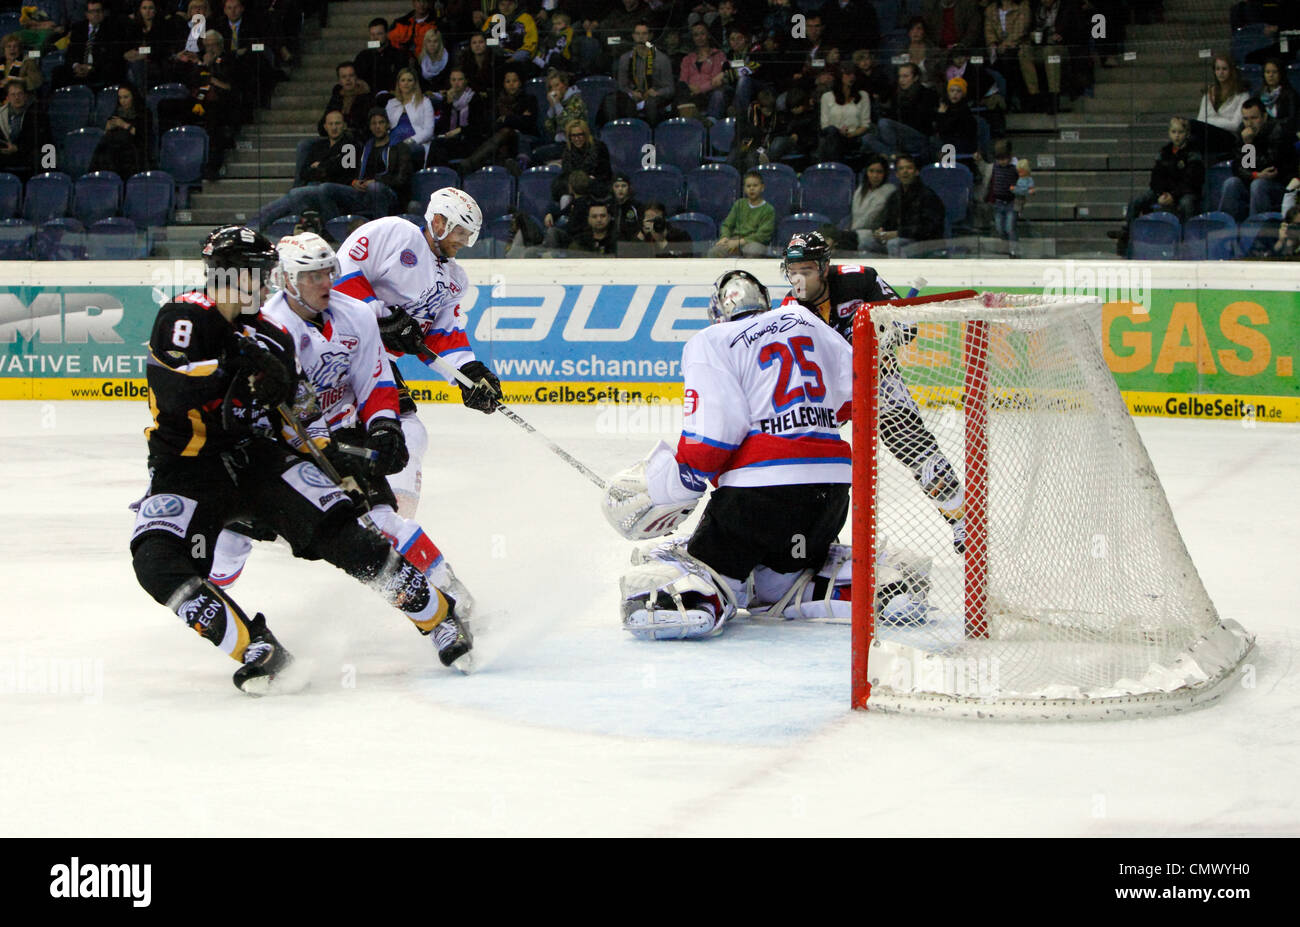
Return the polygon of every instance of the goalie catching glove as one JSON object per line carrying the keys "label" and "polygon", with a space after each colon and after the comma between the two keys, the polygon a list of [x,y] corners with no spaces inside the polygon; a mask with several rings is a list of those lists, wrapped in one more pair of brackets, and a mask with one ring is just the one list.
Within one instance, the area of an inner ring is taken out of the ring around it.
{"label": "goalie catching glove", "polygon": [[602,511],[606,519],[619,534],[629,540],[647,540],[670,534],[690,517],[702,492],[689,489],[682,485],[677,464],[671,448],[661,441],[646,459],[619,473],[611,480],[603,501]]}
{"label": "goalie catching glove", "polygon": [[459,384],[462,391],[462,401],[466,407],[490,414],[496,410],[501,395],[499,378],[481,361],[475,360],[468,362],[459,368],[461,373],[475,384],[471,387],[467,387],[463,384]]}

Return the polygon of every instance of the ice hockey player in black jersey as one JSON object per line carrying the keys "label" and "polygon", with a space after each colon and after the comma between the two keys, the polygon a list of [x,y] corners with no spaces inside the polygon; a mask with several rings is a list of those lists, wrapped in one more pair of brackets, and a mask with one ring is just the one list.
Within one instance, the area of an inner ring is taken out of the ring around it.
{"label": "ice hockey player in black jersey", "polygon": [[[956,551],[965,551],[964,488],[923,420],[901,374],[894,351],[917,337],[915,326],[896,326],[888,335],[889,350],[883,352],[880,369],[881,439],[893,456],[910,469],[923,491],[933,500],[939,512],[953,530]],[[862,265],[830,265],[830,246],[819,232],[793,235],[785,249],[781,268],[792,289],[783,304],[798,303],[813,311],[851,342],[854,316],[863,304],[899,298],[897,292],[870,267]]]}
{"label": "ice hockey player in black jersey", "polygon": [[202,250],[207,273],[206,289],[182,294],[160,308],[150,337],[147,376],[153,425],[146,430],[151,485],[139,508],[130,544],[135,572],[142,588],[240,665],[233,678],[237,687],[251,695],[293,691],[306,683],[260,613],[251,618],[223,591],[207,580],[218,534],[230,523],[257,521],[287,540],[299,558],[326,560],[376,589],[388,602],[403,611],[421,632],[432,636],[442,662],[447,666],[468,655],[473,643],[456,618],[453,603],[395,551],[383,535],[360,524],[354,501],[306,456],[297,435],[277,410],[287,406],[339,472],[347,473],[364,459],[338,453],[309,385],[302,378],[290,336],[259,312],[278,253],[267,239],[245,226],[224,226],[211,233]]}

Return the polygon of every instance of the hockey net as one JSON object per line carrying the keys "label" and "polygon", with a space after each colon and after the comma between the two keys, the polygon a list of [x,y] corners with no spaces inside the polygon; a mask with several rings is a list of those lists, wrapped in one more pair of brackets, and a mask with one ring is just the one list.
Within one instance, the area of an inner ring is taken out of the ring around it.
{"label": "hockey net", "polygon": [[853,588],[877,593],[853,596],[853,707],[991,718],[1124,717],[1183,708],[1217,698],[1254,643],[1238,623],[1220,619],[1186,550],[1157,476],[1100,351],[1099,301],[965,292],[864,307],[855,318]]}

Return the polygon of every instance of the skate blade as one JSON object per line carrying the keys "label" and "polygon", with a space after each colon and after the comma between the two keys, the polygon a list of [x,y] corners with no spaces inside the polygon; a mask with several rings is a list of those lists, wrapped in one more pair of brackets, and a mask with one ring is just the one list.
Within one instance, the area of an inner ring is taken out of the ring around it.
{"label": "skate blade", "polygon": [[459,657],[449,665],[463,675],[471,675],[477,670],[477,664],[473,651],[469,651]]}
{"label": "skate blade", "polygon": [[300,661],[296,661],[278,674],[253,677],[244,681],[239,687],[244,694],[254,698],[298,694],[310,687],[310,672]]}

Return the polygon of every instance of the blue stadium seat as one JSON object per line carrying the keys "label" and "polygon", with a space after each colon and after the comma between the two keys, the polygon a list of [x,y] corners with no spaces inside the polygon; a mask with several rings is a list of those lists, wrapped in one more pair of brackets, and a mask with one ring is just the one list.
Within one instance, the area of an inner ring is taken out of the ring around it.
{"label": "blue stadium seat", "polygon": [[1183,228],[1183,237],[1179,255],[1183,260],[1229,260],[1236,257],[1238,232],[1236,221],[1228,214],[1221,212],[1208,212],[1189,219]]}
{"label": "blue stadium seat", "polygon": [[510,228],[513,216],[507,214],[496,216],[485,221],[482,234],[501,243],[508,243],[511,239]]}
{"label": "blue stadium seat", "polygon": [[365,215],[348,214],[334,217],[325,223],[326,237],[340,244],[350,235],[352,226],[370,221]]}
{"label": "blue stadium seat", "polygon": [[1243,65],[1248,54],[1268,48],[1274,44],[1273,39],[1264,33],[1264,23],[1255,23],[1233,30],[1231,41],[1231,54],[1233,61],[1239,65]]}
{"label": "blue stadium seat", "polygon": [[616,119],[605,124],[599,131],[600,140],[606,144],[610,151],[611,163],[615,172],[631,173],[641,167],[644,146],[652,143],[652,131],[648,123],[639,119]]}
{"label": "blue stadium seat", "polygon": [[83,175],[74,184],[74,194],[73,215],[85,225],[90,226],[102,219],[116,216],[120,207],[124,185],[116,173],[104,171]]}
{"label": "blue stadium seat", "polygon": [[728,163],[704,164],[686,174],[687,207],[709,216],[717,223],[721,223],[741,194],[742,179],[739,171]]}
{"label": "blue stadium seat", "polygon": [[201,184],[209,149],[209,140],[205,130],[197,126],[179,126],[164,133],[161,139],[158,163],[161,170],[170,174],[175,183],[178,200],[183,204],[187,201],[189,186]]}
{"label": "blue stadium seat", "polygon": [[412,202],[415,207],[415,211],[422,214],[427,207],[430,195],[435,191],[447,187],[460,187],[460,178],[456,171],[450,167],[440,166],[436,167],[425,168],[415,172],[412,179]]}
{"label": "blue stadium seat", "polygon": [[689,171],[700,165],[703,157],[706,134],[704,125],[696,119],[675,118],[666,120],[656,127],[653,134],[656,153],[656,164],[676,166],[684,172]]}
{"label": "blue stadium seat", "polygon": [[968,216],[973,182],[970,170],[960,163],[949,167],[936,163],[922,167],[920,173],[922,182],[940,197],[945,207],[945,238],[951,237],[954,229],[964,225]]}
{"label": "blue stadium seat", "polygon": [[271,242],[278,242],[281,238],[291,235],[300,217],[295,215],[278,218],[261,231]]}
{"label": "blue stadium seat", "polygon": [[701,250],[705,253],[718,237],[718,224],[710,216],[697,212],[688,212],[675,215],[669,217],[668,222],[687,233],[695,244],[706,246]]}
{"label": "blue stadium seat", "polygon": [[20,27],[21,14],[17,10],[11,11],[7,10],[0,13],[0,36],[19,31]]}
{"label": "blue stadium seat", "polygon": [[86,127],[89,122],[94,101],[94,93],[84,85],[71,85],[54,91],[48,105],[48,120],[52,138],[60,139],[73,130]]}
{"label": "blue stadium seat", "polygon": [[1292,88],[1298,93],[1300,93],[1300,62],[1290,64],[1287,70],[1287,74],[1288,80]]}
{"label": "blue stadium seat", "polygon": [[138,229],[131,220],[121,217],[110,217],[98,221],[89,228],[86,234],[86,257],[91,260],[133,260],[146,258],[149,254],[149,237],[147,232]]}
{"label": "blue stadium seat", "polygon": [[875,9],[880,29],[882,35],[894,31],[903,25],[900,0],[872,0],[872,4]]}
{"label": "blue stadium seat", "polygon": [[60,150],[60,169],[71,176],[78,177],[86,173],[89,169],[95,150],[105,134],[105,129],[90,127],[83,127],[72,131],[65,135]]}
{"label": "blue stadium seat", "polygon": [[630,172],[629,177],[634,198],[640,201],[643,205],[651,201],[659,201],[665,205],[668,215],[681,211],[685,201],[685,180],[682,171],[675,166],[658,165],[650,168],[644,168]]}
{"label": "blue stadium seat", "polygon": [[39,260],[86,260],[86,239],[84,226],[78,220],[71,218],[55,218],[41,224],[37,230],[34,252]]}
{"label": "blue stadium seat", "polygon": [[149,171],[136,174],[129,178],[126,184],[122,210],[124,216],[130,219],[140,228],[168,225],[173,217],[175,184],[173,178],[164,171]]}
{"label": "blue stadium seat", "polygon": [[150,88],[146,95],[146,104],[156,125],[158,118],[158,105],[161,100],[189,99],[190,95],[189,89],[182,83],[163,83]]}
{"label": "blue stadium seat", "polygon": [[32,222],[38,224],[67,215],[72,202],[73,186],[72,178],[63,172],[48,172],[31,177],[26,186],[23,217]]}
{"label": "blue stadium seat", "polygon": [[21,180],[15,175],[8,173],[0,173],[0,219],[9,219],[18,215],[21,205],[23,185]]}
{"label": "blue stadium seat", "polygon": [[782,251],[793,235],[813,231],[829,223],[830,219],[826,215],[813,212],[798,212],[784,217],[778,220],[773,239],[773,248]]}
{"label": "blue stadium seat", "polygon": [[1233,174],[1233,161],[1223,161],[1207,167],[1202,202],[1207,207],[1218,207],[1223,187],[1227,181]]}
{"label": "blue stadium seat", "polygon": [[823,162],[807,168],[800,177],[801,197],[801,211],[816,212],[828,216],[832,224],[847,229],[855,181],[854,171],[846,165],[838,162]]}
{"label": "blue stadium seat", "polygon": [[525,84],[525,91],[532,95],[536,103],[537,123],[536,134],[544,134],[544,122],[549,104],[547,97],[547,87],[545,77],[535,77],[528,80]]}
{"label": "blue stadium seat", "polygon": [[35,228],[33,224],[23,219],[11,218],[0,219],[0,260],[26,260],[31,258],[31,248],[35,234]]}
{"label": "blue stadium seat", "polygon": [[1267,212],[1250,216],[1238,225],[1238,251],[1241,256],[1257,256],[1267,251],[1276,242],[1278,227],[1283,217],[1280,212]]}
{"label": "blue stadium seat", "polygon": [[799,196],[799,182],[796,173],[789,165],[781,163],[762,164],[755,168],[762,178],[765,186],[764,198],[773,205],[777,222],[796,208]]}
{"label": "blue stadium seat", "polygon": [[1181,224],[1175,214],[1164,212],[1154,212],[1136,219],[1131,225],[1131,238],[1128,256],[1133,259],[1150,260],[1171,260],[1176,258],[1178,247],[1182,237]]}
{"label": "blue stadium seat", "polygon": [[117,107],[117,99],[118,85],[108,85],[101,89],[96,96],[90,120],[92,126],[102,129]]}
{"label": "blue stadium seat", "polygon": [[709,153],[705,160],[724,160],[730,152],[734,142],[736,127],[736,120],[732,116],[711,125],[708,130],[708,137]]}
{"label": "blue stadium seat", "polygon": [[463,178],[461,188],[476,200],[484,217],[502,215],[513,211],[515,200],[515,178],[502,166],[487,166]]}
{"label": "blue stadium seat", "polygon": [[607,75],[591,75],[579,79],[575,84],[582,96],[587,109],[589,125],[594,129],[600,128],[604,101],[608,95],[615,92],[617,87],[614,77]]}
{"label": "blue stadium seat", "polygon": [[51,47],[41,55],[40,68],[46,87],[50,84],[53,78],[55,71],[65,63],[66,57],[65,51]]}
{"label": "blue stadium seat", "polygon": [[521,172],[517,180],[517,208],[527,215],[540,218],[545,215],[551,202],[551,184],[561,171],[558,165],[544,165],[529,168]]}

